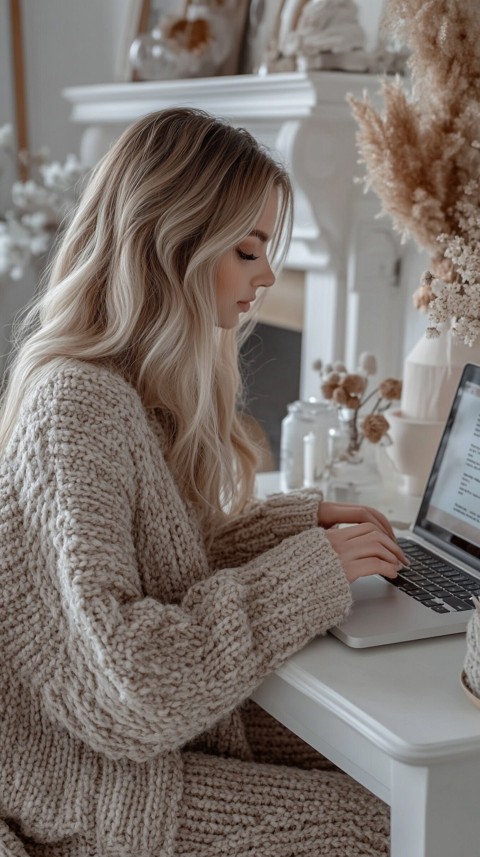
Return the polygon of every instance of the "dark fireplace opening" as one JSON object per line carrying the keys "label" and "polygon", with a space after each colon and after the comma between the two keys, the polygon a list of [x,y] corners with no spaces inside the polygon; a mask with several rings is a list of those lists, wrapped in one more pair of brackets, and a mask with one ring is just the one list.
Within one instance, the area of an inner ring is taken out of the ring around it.
{"label": "dark fireplace opening", "polygon": [[281,421],[287,414],[287,405],[299,399],[302,336],[301,332],[262,323],[258,323],[250,336],[242,347],[242,363],[246,389],[246,411],[256,421],[265,434],[271,451],[271,461],[274,469],[279,469]]}

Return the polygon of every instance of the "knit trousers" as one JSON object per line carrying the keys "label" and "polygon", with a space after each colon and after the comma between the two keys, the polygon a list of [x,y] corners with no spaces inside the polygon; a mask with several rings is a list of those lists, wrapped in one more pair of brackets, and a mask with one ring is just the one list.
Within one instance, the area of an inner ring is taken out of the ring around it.
{"label": "knit trousers", "polygon": [[387,806],[354,781],[336,769],[306,770],[284,766],[219,758],[200,753],[187,753],[184,757],[184,789],[174,857],[381,857],[389,854],[389,811]]}
{"label": "knit trousers", "polygon": [[[252,702],[248,702],[242,709],[243,727],[247,741],[246,761],[196,751],[183,753],[184,784],[183,795],[178,808],[178,826],[173,857],[389,857],[389,808]],[[9,857],[104,857],[93,843],[79,837],[53,845],[40,845],[23,837],[0,820],[0,856]]]}

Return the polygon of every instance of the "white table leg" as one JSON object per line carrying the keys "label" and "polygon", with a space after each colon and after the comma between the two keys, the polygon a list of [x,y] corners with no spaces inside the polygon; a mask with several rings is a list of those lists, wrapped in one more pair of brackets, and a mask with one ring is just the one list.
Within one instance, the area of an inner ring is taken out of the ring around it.
{"label": "white table leg", "polygon": [[391,822],[391,857],[475,857],[480,854],[480,757],[476,753],[474,756],[434,763],[429,766],[407,765],[392,759]]}

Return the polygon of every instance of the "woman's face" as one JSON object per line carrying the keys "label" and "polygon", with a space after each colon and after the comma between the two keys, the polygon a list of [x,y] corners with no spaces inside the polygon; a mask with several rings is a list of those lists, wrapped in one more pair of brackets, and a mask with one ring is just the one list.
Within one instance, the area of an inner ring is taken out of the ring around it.
{"label": "woman's face", "polygon": [[244,237],[236,246],[230,249],[220,258],[216,278],[216,298],[218,326],[227,329],[237,327],[240,313],[248,312],[250,305],[255,298],[257,289],[261,287],[269,287],[274,284],[275,278],[267,257],[267,247],[273,233],[277,214],[278,192],[273,188],[266,204],[252,232]]}

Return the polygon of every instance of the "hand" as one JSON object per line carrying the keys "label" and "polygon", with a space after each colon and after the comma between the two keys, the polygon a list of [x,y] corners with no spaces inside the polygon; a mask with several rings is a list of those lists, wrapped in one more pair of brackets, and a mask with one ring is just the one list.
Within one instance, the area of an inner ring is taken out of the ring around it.
{"label": "hand", "polygon": [[342,562],[347,579],[350,583],[360,577],[375,574],[379,574],[391,578],[395,578],[406,559],[397,542],[374,524],[369,522],[336,529],[332,529],[326,532],[326,537]]}
{"label": "hand", "polygon": [[318,525],[326,529],[339,524],[349,524],[372,523],[380,530],[386,533],[391,539],[395,539],[392,528],[386,517],[375,509],[370,507],[322,501],[319,505],[318,512]]}

